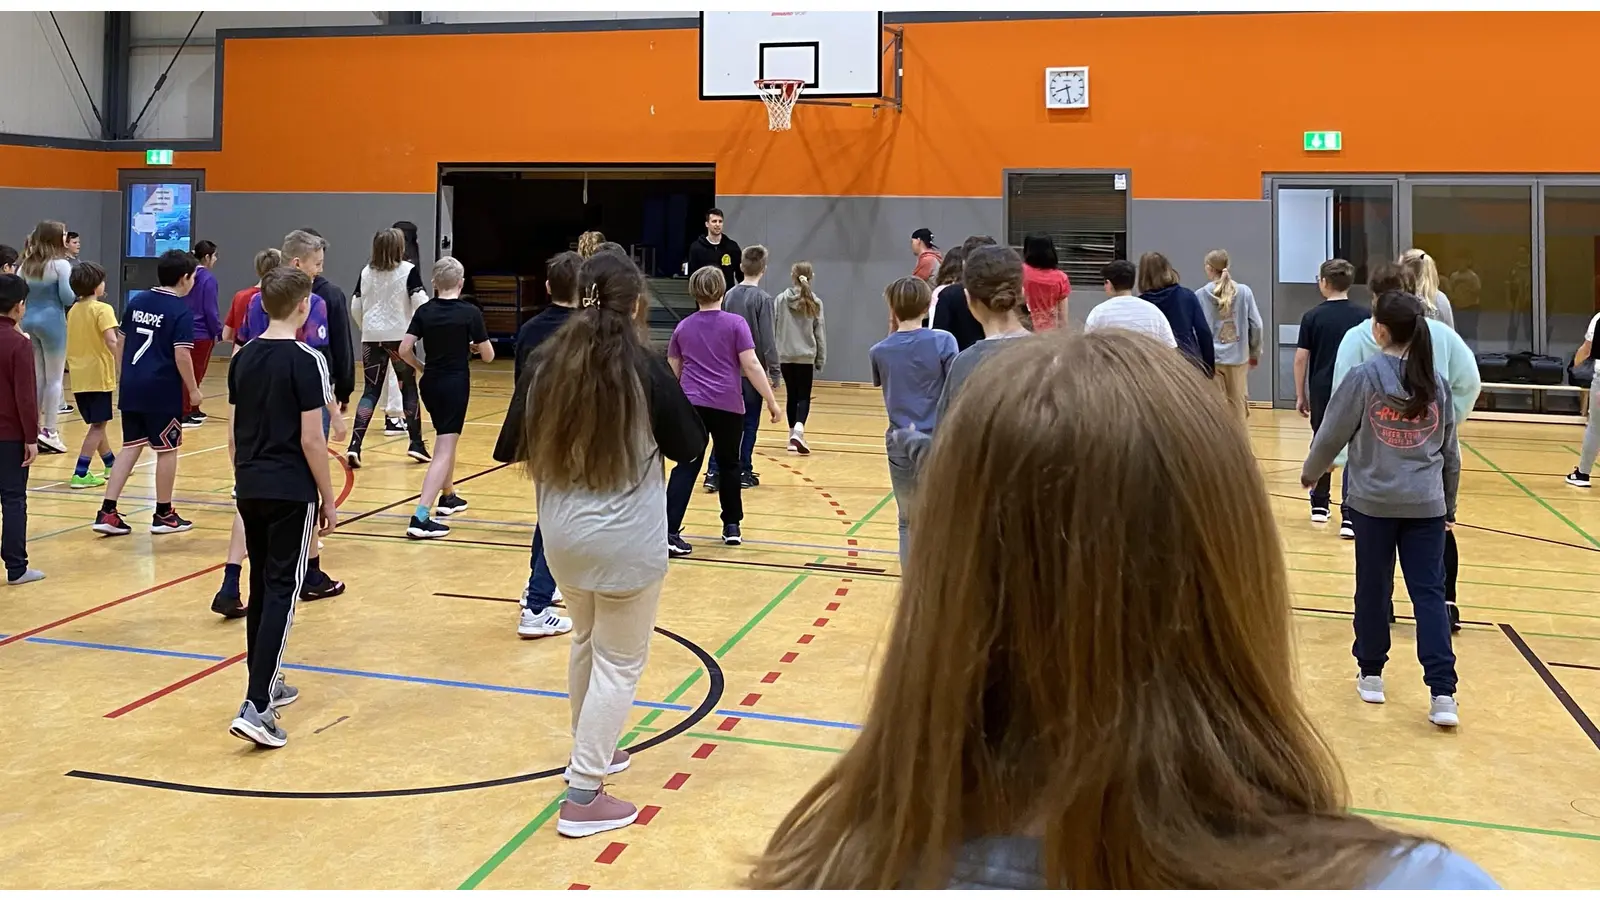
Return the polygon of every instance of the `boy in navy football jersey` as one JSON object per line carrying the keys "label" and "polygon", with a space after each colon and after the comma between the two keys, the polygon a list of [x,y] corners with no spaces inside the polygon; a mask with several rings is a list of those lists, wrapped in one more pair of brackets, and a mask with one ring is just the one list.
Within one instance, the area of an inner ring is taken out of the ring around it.
{"label": "boy in navy football jersey", "polygon": [[170,250],[160,256],[157,266],[159,286],[133,295],[125,309],[122,323],[123,345],[119,407],[122,413],[123,450],[117,457],[107,484],[105,499],[92,529],[103,535],[124,535],[132,531],[117,510],[117,499],[147,445],[156,451],[156,509],[150,529],[155,535],[188,531],[193,525],[174,511],[172,501],[183,428],[181,422],[185,396],[196,407],[203,399],[195,378],[191,352],[193,345],[193,318],[183,298],[193,287],[198,261],[186,251]]}

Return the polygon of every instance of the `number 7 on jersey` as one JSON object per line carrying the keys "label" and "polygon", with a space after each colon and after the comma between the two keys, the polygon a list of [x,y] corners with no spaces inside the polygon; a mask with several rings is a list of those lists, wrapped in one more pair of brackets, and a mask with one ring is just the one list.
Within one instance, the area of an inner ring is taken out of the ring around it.
{"label": "number 7 on jersey", "polygon": [[153,341],[155,332],[153,329],[145,327],[136,327],[134,331],[144,336],[144,344],[135,352],[130,364],[135,365],[139,362],[140,358],[148,351]]}

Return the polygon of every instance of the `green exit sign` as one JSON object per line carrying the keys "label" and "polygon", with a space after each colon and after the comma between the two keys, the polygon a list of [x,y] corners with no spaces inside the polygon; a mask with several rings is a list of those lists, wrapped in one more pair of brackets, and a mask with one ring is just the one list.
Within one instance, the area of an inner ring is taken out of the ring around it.
{"label": "green exit sign", "polygon": [[146,151],[146,164],[152,166],[169,166],[173,164],[173,155],[174,151],[170,149],[150,149]]}
{"label": "green exit sign", "polygon": [[1306,131],[1304,135],[1303,149],[1307,151],[1338,151],[1342,149],[1342,136],[1340,131]]}

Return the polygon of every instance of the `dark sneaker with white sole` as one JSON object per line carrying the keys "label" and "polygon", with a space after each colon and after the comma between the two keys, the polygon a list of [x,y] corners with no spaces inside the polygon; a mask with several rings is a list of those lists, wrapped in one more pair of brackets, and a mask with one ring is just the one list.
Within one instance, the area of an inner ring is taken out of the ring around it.
{"label": "dark sneaker with white sole", "polygon": [[468,509],[469,503],[457,494],[441,496],[435,505],[434,512],[441,516],[451,516]]}
{"label": "dark sneaker with white sole", "polygon": [[417,462],[425,463],[430,462],[432,458],[425,444],[419,441],[411,444],[407,451],[407,455]]}
{"label": "dark sneaker with white sole", "polygon": [[307,572],[303,580],[300,595],[301,600],[310,602],[339,596],[345,592],[346,586],[343,582],[333,579],[320,569],[313,572]]}
{"label": "dark sneaker with white sole", "polygon": [[1346,540],[1355,540],[1355,531],[1352,524],[1348,521],[1343,521],[1340,526],[1340,538]]}
{"label": "dark sneaker with white sole", "polygon": [[1591,483],[1590,476],[1575,468],[1565,479],[1569,485],[1579,488],[1587,489],[1591,487]]}
{"label": "dark sneaker with white sole", "polygon": [[230,726],[230,733],[234,736],[268,749],[283,747],[287,741],[287,735],[279,725],[277,713],[270,707],[266,712],[258,712],[247,699],[241,706],[238,714]]}
{"label": "dark sneaker with white sole", "polygon": [[112,510],[99,512],[92,527],[93,531],[102,535],[119,536],[131,533],[131,529],[118,511]]}
{"label": "dark sneaker with white sole", "polygon": [[709,474],[705,477],[703,486],[706,493],[715,493],[719,491],[720,487],[720,476]]}
{"label": "dark sneaker with white sole", "polygon": [[211,611],[227,619],[235,619],[245,617],[247,613],[247,609],[243,603],[241,596],[238,592],[219,589],[214,598],[211,605]]}
{"label": "dark sneaker with white sole", "polygon": [[385,416],[384,436],[401,436],[407,434],[407,428],[404,420]]}
{"label": "dark sneaker with white sole", "polygon": [[737,546],[742,545],[742,536],[739,524],[730,523],[724,525],[722,539],[724,544],[730,546]]}
{"label": "dark sneaker with white sole", "polygon": [[450,527],[432,519],[420,519],[413,515],[406,531],[406,536],[413,539],[430,539],[446,537],[450,532]]}
{"label": "dark sneaker with white sole", "polygon": [[683,538],[681,534],[670,534],[668,537],[668,550],[669,558],[680,558],[689,556],[692,552],[692,546]]}
{"label": "dark sneaker with white sole", "polygon": [[168,534],[186,532],[194,526],[192,522],[183,518],[177,514],[174,509],[164,514],[153,514],[150,530],[151,534]]}
{"label": "dark sneaker with white sole", "polygon": [[351,469],[358,469],[362,467],[361,454],[359,450],[348,450],[345,454],[345,460]]}

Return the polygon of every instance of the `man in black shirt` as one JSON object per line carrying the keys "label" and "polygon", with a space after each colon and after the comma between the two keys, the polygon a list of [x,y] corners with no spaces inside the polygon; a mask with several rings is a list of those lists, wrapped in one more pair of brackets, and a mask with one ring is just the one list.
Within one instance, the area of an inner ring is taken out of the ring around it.
{"label": "man in black shirt", "polygon": [[[1369,317],[1369,309],[1350,302],[1348,292],[1354,278],[1354,267],[1345,259],[1331,259],[1321,265],[1318,282],[1324,301],[1304,314],[1301,321],[1294,363],[1297,409],[1303,417],[1308,415],[1314,432],[1319,427],[1332,393],[1335,364],[1341,342],[1349,330]],[[1311,492],[1311,522],[1319,524],[1328,522],[1331,502],[1331,473],[1324,473]],[[1354,532],[1349,522],[1348,507],[1341,502],[1341,538],[1354,539]]]}
{"label": "man in black shirt", "polygon": [[[439,516],[448,516],[465,510],[469,504],[455,493],[451,479],[456,447],[464,425],[470,393],[469,357],[475,352],[487,363],[495,358],[480,308],[461,298],[465,270],[456,258],[445,256],[433,263],[432,281],[437,296],[416,310],[398,352],[404,361],[423,374],[418,391],[436,430],[436,442],[416,511],[406,530],[407,537],[419,539],[444,537],[451,529],[431,518],[435,499]],[[418,361],[413,350],[420,339],[428,349],[426,367]]]}
{"label": "man in black shirt", "polygon": [[[982,327],[973,316],[967,304],[964,286],[959,281],[946,288],[940,295],[931,327],[954,335],[959,350],[963,350],[984,339],[985,335]],[[963,256],[968,255],[977,247],[997,244],[990,236],[969,236],[962,246]]]}
{"label": "man in black shirt", "polygon": [[722,270],[726,285],[731,287],[740,283],[744,279],[740,267],[742,250],[739,245],[723,233],[724,217],[719,207],[708,210],[706,221],[707,234],[699,237],[689,247],[687,275],[705,266],[716,266]]}
{"label": "man in black shirt", "polygon": [[322,410],[332,401],[326,361],[320,353],[295,339],[309,312],[312,278],[294,268],[280,267],[265,274],[261,286],[263,308],[270,320],[266,331],[235,353],[227,378],[234,441],[237,509],[243,524],[250,565],[250,584],[247,609],[247,656],[249,675],[246,699],[229,729],[233,735],[268,748],[284,746],[287,736],[278,723],[276,709],[297,700],[298,690],[285,684],[280,671],[281,657],[309,558],[318,534],[328,535],[336,525],[336,505],[329,473],[326,439],[322,430]]}

